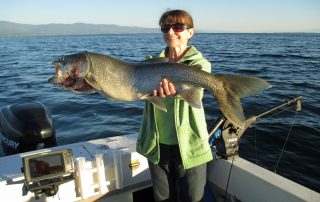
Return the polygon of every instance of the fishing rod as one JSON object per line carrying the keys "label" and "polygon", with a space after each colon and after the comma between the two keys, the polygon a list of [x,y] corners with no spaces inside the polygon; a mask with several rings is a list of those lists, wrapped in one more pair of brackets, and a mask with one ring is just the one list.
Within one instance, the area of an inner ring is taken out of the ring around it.
{"label": "fishing rod", "polygon": [[226,159],[230,159],[231,157],[238,156],[238,150],[239,146],[238,143],[240,139],[244,133],[248,128],[251,128],[258,118],[260,118],[269,114],[284,107],[288,108],[295,105],[295,109],[297,112],[301,111],[301,105],[302,96],[298,96],[279,105],[271,108],[260,114],[252,116],[245,120],[244,124],[244,128],[235,127],[228,119],[221,115],[217,119],[209,128],[209,142],[211,147],[215,147],[218,156]]}

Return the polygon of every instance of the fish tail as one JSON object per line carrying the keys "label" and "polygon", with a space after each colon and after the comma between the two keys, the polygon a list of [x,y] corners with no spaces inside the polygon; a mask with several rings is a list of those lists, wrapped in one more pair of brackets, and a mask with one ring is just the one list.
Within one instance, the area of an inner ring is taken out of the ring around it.
{"label": "fish tail", "polygon": [[241,107],[240,99],[246,97],[252,96],[261,92],[271,87],[271,85],[266,81],[262,79],[256,77],[248,76],[224,75],[215,75],[214,78],[218,80],[217,84],[213,87],[211,87],[211,90],[214,95],[219,106],[221,111],[228,120],[236,126],[242,128],[244,127],[244,123],[245,119],[242,106]]}

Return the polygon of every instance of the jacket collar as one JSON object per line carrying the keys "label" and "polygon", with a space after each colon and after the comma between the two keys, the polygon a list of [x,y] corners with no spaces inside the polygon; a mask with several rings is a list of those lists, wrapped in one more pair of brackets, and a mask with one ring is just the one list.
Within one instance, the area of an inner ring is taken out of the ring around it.
{"label": "jacket collar", "polygon": [[[191,60],[191,61],[202,58],[203,57],[201,53],[193,46],[188,46],[188,50],[185,54],[179,61],[179,63],[186,63],[186,62]],[[160,53],[159,57],[165,57],[167,52],[168,52],[168,47],[167,47]]]}

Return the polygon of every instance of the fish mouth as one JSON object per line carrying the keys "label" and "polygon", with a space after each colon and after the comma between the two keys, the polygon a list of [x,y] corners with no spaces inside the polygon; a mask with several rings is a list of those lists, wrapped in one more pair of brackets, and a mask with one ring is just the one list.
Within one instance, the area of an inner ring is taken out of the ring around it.
{"label": "fish mouth", "polygon": [[60,63],[59,63],[56,61],[55,61],[51,64],[53,64],[55,68],[55,72],[56,72],[54,76],[49,79],[48,82],[56,86],[63,86],[63,82],[62,75],[61,67]]}
{"label": "fish mouth", "polygon": [[72,91],[79,92],[83,92],[90,93],[95,92],[92,87],[79,72],[79,63],[71,63],[73,64],[65,63],[64,64],[63,59],[58,59],[60,60],[57,60],[52,63],[55,69],[55,75],[47,81],[50,83],[58,87],[61,87],[67,89],[71,89]]}
{"label": "fish mouth", "polygon": [[60,61],[62,60],[61,59],[57,60],[52,63],[55,69],[55,75],[51,78],[49,79],[49,83],[51,83],[58,86],[62,86],[66,88],[71,88],[77,81],[79,77],[78,76],[78,66],[80,65],[76,64],[72,65],[72,66],[64,64]]}

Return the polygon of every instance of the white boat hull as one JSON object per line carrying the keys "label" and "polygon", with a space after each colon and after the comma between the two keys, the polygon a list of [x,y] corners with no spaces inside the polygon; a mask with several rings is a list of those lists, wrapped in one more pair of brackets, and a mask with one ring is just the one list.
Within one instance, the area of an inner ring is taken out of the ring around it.
{"label": "white boat hull", "polygon": [[[133,135],[119,136],[66,145],[24,153],[3,157],[0,158],[0,195],[8,201],[117,201],[133,201],[135,192],[151,186],[150,175],[147,160],[142,156],[135,152],[135,147],[137,135]],[[270,201],[312,201],[316,202],[320,201],[320,194],[303,186],[298,184],[247,161],[241,158],[237,158],[234,162],[229,181],[228,190],[229,195],[243,202]],[[36,200],[33,193],[24,191],[24,176],[21,172],[22,162],[22,157],[31,154],[60,149],[72,149],[77,169],[76,179],[60,185],[58,194],[53,197],[47,197],[43,194]],[[209,163],[208,168],[208,186],[214,194],[217,201],[223,201],[231,164],[231,160],[218,159]],[[102,168],[104,172],[100,172]]]}
{"label": "white boat hull", "polygon": [[320,194],[314,191],[263,168],[241,158],[236,158],[232,164],[232,160],[217,160],[208,164],[208,177],[209,185],[214,192],[215,198],[223,198],[225,194],[225,190],[227,186],[231,164],[232,166],[228,187],[228,194],[244,202],[255,202],[259,201],[282,202],[286,201],[290,202],[307,201],[320,201]]}

